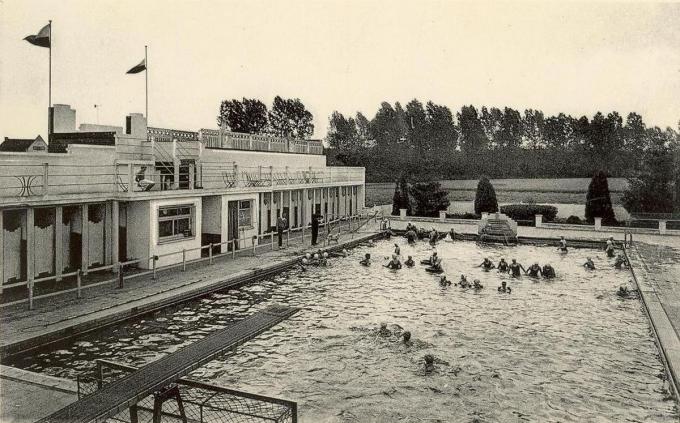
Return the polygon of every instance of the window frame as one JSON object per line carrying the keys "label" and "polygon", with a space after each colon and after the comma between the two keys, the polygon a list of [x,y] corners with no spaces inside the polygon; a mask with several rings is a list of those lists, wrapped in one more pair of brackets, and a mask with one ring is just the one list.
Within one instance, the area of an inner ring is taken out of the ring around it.
{"label": "window frame", "polygon": [[[244,200],[238,200],[238,208],[237,212],[238,220],[238,228],[250,229],[254,228],[253,223],[253,199],[246,199]],[[242,211],[248,210],[248,215],[249,222],[246,224],[242,222]],[[242,207],[243,203],[247,203],[249,207]]]}
{"label": "window frame", "polygon": [[[187,204],[183,204],[163,206],[158,206],[157,217],[157,232],[158,244],[162,244],[194,239],[195,239],[196,235],[195,220],[196,208],[194,204],[191,203]],[[175,233],[176,221],[189,219],[189,226],[191,234],[187,236],[182,233]],[[172,235],[161,236],[161,224],[168,221],[172,222]],[[175,209],[177,213],[166,216],[161,216],[162,211]],[[189,208],[189,214],[179,214],[179,210],[183,208]]]}

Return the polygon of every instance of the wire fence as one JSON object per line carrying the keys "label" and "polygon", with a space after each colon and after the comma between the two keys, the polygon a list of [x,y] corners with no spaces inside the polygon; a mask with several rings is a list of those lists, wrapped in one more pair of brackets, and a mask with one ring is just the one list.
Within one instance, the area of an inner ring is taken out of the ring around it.
{"label": "wire fence", "polygon": [[[186,378],[181,378],[171,385],[144,398],[131,407],[114,416],[100,420],[106,422],[145,422],[149,421],[172,422],[223,423],[297,423],[297,402],[235,390]],[[83,398],[94,393],[111,383],[128,375],[137,370],[135,367],[106,360],[97,359],[97,377],[81,376],[77,377],[78,399]]]}

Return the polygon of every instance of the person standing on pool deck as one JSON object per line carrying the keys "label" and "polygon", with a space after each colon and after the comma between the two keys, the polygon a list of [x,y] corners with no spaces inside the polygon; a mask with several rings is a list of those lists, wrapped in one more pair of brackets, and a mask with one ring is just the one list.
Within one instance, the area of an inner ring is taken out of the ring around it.
{"label": "person standing on pool deck", "polygon": [[509,266],[511,274],[514,277],[518,277],[521,275],[521,271],[524,271],[526,274],[526,269],[520,264],[516,262],[516,259],[512,259],[512,263]]}
{"label": "person standing on pool deck", "polygon": [[283,234],[287,226],[287,222],[286,218],[282,215],[277,219],[278,241],[278,247],[281,248],[282,246],[283,238]]}
{"label": "person standing on pool deck", "polygon": [[319,223],[318,214],[314,213],[311,218],[312,242],[312,246],[317,244],[318,233],[319,227]]}

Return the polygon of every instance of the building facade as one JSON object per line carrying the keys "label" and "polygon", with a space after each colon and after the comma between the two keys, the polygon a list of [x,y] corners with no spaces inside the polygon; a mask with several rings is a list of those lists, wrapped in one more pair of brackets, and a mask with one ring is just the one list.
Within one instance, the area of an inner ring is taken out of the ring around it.
{"label": "building facade", "polygon": [[50,137],[48,152],[0,152],[0,285],[6,289],[40,278],[55,276],[58,282],[65,273],[79,271],[117,270],[116,263],[131,262],[140,269],[167,265],[198,258],[207,251],[199,247],[221,243],[216,251],[247,248],[254,242],[253,237],[271,232],[279,215],[285,216],[293,229],[311,223],[312,214],[317,213],[327,218],[355,215],[364,208],[364,168],[328,167],[320,141],[293,140],[205,129],[196,132],[147,127],[145,117],[139,114],[128,115],[123,131],[110,126],[80,125],[85,131],[75,131],[74,110],[64,106],[67,117],[59,117],[59,109],[54,109],[55,131]]}

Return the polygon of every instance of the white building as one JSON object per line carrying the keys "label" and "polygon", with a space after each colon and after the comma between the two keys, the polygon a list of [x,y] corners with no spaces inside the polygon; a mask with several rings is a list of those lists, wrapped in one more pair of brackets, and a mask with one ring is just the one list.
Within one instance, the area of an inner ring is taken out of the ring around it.
{"label": "white building", "polygon": [[[87,132],[75,131],[74,111],[67,106],[54,109],[54,120],[60,122],[59,131],[51,135],[47,152],[0,152],[0,280],[3,287],[22,286],[22,282],[55,275],[59,281],[63,274],[80,269],[85,273],[103,268],[115,271],[115,263],[138,260],[137,266],[148,269],[158,255],[157,267],[181,262],[183,249],[187,260],[198,258],[202,252],[198,247],[233,240],[221,250],[251,247],[254,235],[269,233],[280,214],[286,216],[292,228],[309,224],[313,212],[328,216],[354,215],[364,207],[364,168],[327,167],[321,142],[286,139],[205,129],[196,132],[147,127],[144,116],[137,114],[128,115],[123,132],[112,126],[81,125]],[[60,109],[69,116],[59,117]]]}

